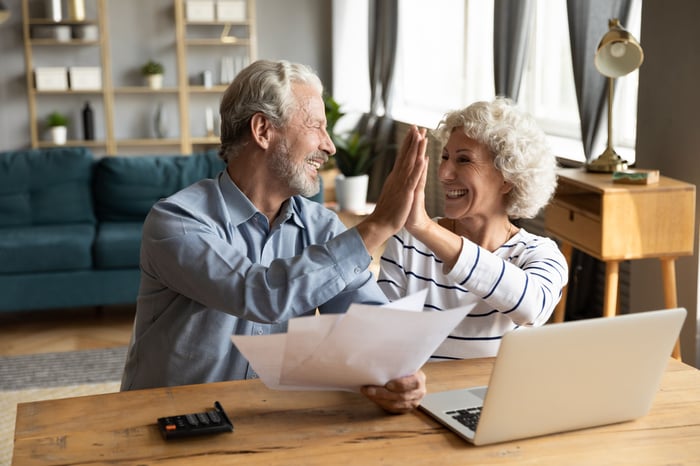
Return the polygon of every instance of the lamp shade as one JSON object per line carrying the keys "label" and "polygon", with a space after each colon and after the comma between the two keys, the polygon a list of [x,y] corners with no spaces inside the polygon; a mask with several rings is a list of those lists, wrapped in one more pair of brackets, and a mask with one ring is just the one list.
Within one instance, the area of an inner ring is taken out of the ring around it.
{"label": "lamp shade", "polygon": [[632,35],[621,26],[619,20],[615,18],[609,21],[609,31],[604,35],[599,44],[594,59],[594,64],[599,72],[606,77],[615,78],[623,76],[635,70],[640,67],[644,59],[643,51],[639,43]]}

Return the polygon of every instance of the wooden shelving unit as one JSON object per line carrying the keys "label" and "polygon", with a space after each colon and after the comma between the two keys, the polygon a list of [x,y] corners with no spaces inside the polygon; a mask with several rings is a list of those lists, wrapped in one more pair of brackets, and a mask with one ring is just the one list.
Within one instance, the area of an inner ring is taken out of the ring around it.
{"label": "wooden shelving unit", "polygon": [[[195,70],[190,69],[188,58],[192,50],[204,47],[215,47],[219,57],[224,57],[228,51],[234,52],[237,56],[244,57],[247,63],[255,60],[257,53],[255,6],[255,0],[246,0],[246,21],[198,21],[188,20],[186,16],[186,0],[174,0],[177,44],[178,82],[183,83],[179,87],[180,117],[180,125],[183,135],[183,146],[187,151],[191,151],[193,145],[211,146],[219,143],[219,136],[200,134],[192,127],[190,120],[191,105],[193,95],[202,97],[213,96],[220,97],[226,89],[227,84],[220,82],[209,87],[190,83],[189,77]],[[206,37],[191,37],[190,32],[195,30]],[[248,31],[240,36],[232,35],[232,31],[238,33],[242,31]],[[218,110],[218,103],[214,108]]]}
{"label": "wooden shelving unit", "polygon": [[[113,114],[111,90],[111,72],[108,47],[108,34],[106,18],[106,0],[94,0],[96,9],[96,17],[87,19],[83,21],[65,20],[58,22],[43,18],[32,17],[29,6],[29,0],[22,0],[23,32],[23,39],[25,51],[25,71],[27,87],[29,114],[30,143],[33,148],[54,146],[51,142],[40,140],[39,130],[41,125],[40,118],[37,108],[37,100],[43,96],[82,95],[99,97],[103,108],[104,140],[89,141],[77,140],[67,140],[66,145],[72,146],[79,145],[104,149],[109,153],[113,146]],[[99,48],[102,86],[101,90],[62,90],[58,91],[36,90],[34,75],[34,47],[49,47],[58,51],[64,48],[74,48],[95,47]],[[85,40],[79,39],[61,40],[32,38],[31,30],[32,26],[96,26],[98,30],[98,40]]]}
{"label": "wooden shelving unit", "polygon": [[[194,146],[212,146],[219,143],[218,136],[207,134],[192,122],[204,121],[190,115],[192,107],[201,112],[202,101],[218,115],[218,101],[228,85],[216,79],[210,88],[192,81],[190,77],[198,72],[189,57],[214,52],[219,57],[233,56],[242,58],[246,65],[257,57],[255,21],[255,0],[245,0],[246,20],[233,22],[221,21],[188,21],[186,14],[186,0],[173,0],[175,37],[173,43],[177,66],[177,79],[175,85],[159,89],[152,89],[145,86],[114,86],[110,53],[110,40],[119,40],[118,36],[110,38],[108,27],[108,0],[86,0],[88,11],[95,13],[83,21],[65,20],[55,22],[49,19],[36,17],[30,7],[31,0],[22,0],[23,30],[27,90],[30,124],[30,144],[32,148],[53,147],[53,143],[39,137],[44,115],[39,112],[39,103],[42,99],[85,96],[99,101],[103,132],[98,140],[92,141],[69,139],[65,146],[85,146],[109,154],[118,154],[119,150],[163,147],[174,148],[184,154],[192,153]],[[177,137],[153,138],[124,135],[116,136],[115,119],[115,98],[142,98],[162,96],[177,103],[179,133]],[[80,54],[83,48],[98,48],[97,59],[85,65],[101,67],[102,88],[98,90],[36,90],[34,76],[35,67],[47,65],[35,59],[35,48],[48,48],[69,58]],[[79,39],[59,40],[32,37],[32,26],[84,26],[95,25],[98,30],[98,40],[85,40]],[[209,63],[208,68],[215,70],[219,63]],[[196,29],[194,36],[187,34]]]}

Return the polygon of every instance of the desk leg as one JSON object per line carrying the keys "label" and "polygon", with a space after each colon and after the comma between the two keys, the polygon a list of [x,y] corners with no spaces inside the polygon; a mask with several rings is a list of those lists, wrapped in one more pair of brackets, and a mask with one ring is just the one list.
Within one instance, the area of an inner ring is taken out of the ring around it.
{"label": "desk leg", "polygon": [[603,309],[603,317],[611,317],[616,315],[617,311],[618,288],[619,280],[619,261],[606,261],[605,276],[605,287]]}
{"label": "desk leg", "polygon": [[[664,304],[667,309],[678,307],[677,298],[677,294],[675,268],[675,258],[661,258],[662,277],[664,294]],[[677,340],[671,356],[677,360],[681,360],[680,340]]]}
{"label": "desk leg", "polygon": [[[553,315],[553,322],[556,323],[563,322],[565,318],[566,303],[568,291],[568,284],[564,286],[561,292],[561,298],[554,310]],[[571,267],[571,261],[573,249],[572,244],[562,241],[561,240],[560,249],[563,255],[568,266]]]}

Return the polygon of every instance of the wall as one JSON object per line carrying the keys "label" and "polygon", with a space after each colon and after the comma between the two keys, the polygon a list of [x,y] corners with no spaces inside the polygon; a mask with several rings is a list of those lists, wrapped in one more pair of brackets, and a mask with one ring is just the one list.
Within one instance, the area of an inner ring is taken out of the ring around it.
{"label": "wall", "polygon": [[[331,86],[331,2],[326,0],[257,0],[258,58],[285,59],[306,63],[314,68],[327,86]],[[4,0],[11,12],[11,17],[6,23],[0,24],[0,151],[27,147],[29,143],[28,108],[26,90],[24,54],[22,35],[21,0]],[[173,0],[149,0],[146,5],[136,0],[120,0],[116,2],[108,0],[111,50],[112,59],[118,61],[135,54],[141,54],[164,43],[163,36],[173,37],[175,27],[166,19],[173,16]],[[133,18],[134,5],[141,10],[147,7],[147,12],[154,12],[157,16],[149,21],[148,15]],[[127,121],[117,118],[116,125],[129,125]],[[134,31],[138,31],[138,41],[128,39],[134,37]],[[115,134],[127,130],[117,126]]]}
{"label": "wall", "polygon": [[[700,3],[696,0],[676,0],[672,2],[647,1],[643,3],[640,41],[645,53],[645,61],[640,69],[639,80],[637,159],[639,168],[659,168],[662,174],[700,186],[700,130],[699,94],[700,60],[700,28],[696,25],[700,14]],[[700,362],[700,348],[698,332],[698,248],[696,244],[695,256],[679,258],[676,267],[679,305],[687,308],[689,313],[682,335],[682,353],[684,361],[697,367]],[[632,262],[631,307],[636,310],[663,309],[660,269],[656,260]],[[696,200],[696,226],[699,217]]]}

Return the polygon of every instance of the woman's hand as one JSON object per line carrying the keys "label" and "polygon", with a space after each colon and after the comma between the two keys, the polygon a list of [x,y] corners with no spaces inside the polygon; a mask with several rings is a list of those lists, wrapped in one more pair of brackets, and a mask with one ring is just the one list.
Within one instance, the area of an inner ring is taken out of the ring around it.
{"label": "woman's hand", "polygon": [[364,386],[361,390],[364,395],[388,412],[398,414],[409,412],[418,407],[426,393],[426,375],[420,370],[414,374],[389,381],[385,386]]}

